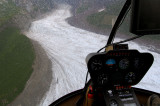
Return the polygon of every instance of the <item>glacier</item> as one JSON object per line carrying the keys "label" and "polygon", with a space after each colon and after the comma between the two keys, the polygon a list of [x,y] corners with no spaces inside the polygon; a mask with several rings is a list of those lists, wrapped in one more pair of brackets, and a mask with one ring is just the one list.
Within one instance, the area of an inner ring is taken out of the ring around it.
{"label": "glacier", "polygon": [[[67,4],[60,4],[57,9],[52,11],[48,16],[42,19],[32,22],[32,24],[28,32],[26,32],[26,35],[31,39],[38,41],[40,45],[44,48],[48,56],[52,62],[52,76],[53,78],[49,90],[46,94],[41,101],[40,106],[46,106],[50,104],[59,98],[66,94],[79,89],[83,88],[85,83],[85,79],[87,71],[87,67],[85,61],[86,56],[91,52],[95,52],[105,45],[107,41],[108,37],[108,35],[102,35],[91,32],[77,28],[74,27],[68,24],[66,19],[72,16],[71,11],[70,13],[71,7],[71,6]],[[148,52],[154,55],[155,61],[154,59],[154,63],[146,75],[139,84],[134,87],[136,87],[144,89],[153,91],[158,92],[160,93],[160,77],[158,76],[160,72],[159,73],[160,67],[159,68],[160,60],[160,54],[153,52],[149,50],[150,48],[136,44],[135,42],[128,42],[130,50],[131,49],[137,49],[141,52]],[[124,39],[116,38],[115,41],[120,41]]]}

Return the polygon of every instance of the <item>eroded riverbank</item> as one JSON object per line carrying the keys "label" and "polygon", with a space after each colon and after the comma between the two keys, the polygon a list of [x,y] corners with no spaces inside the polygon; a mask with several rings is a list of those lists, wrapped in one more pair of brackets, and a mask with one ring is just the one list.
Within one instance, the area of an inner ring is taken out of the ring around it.
{"label": "eroded riverbank", "polygon": [[51,71],[52,66],[51,62],[46,53],[39,43],[36,41],[31,40],[35,51],[36,57],[35,62],[34,60],[33,70],[34,70],[29,80],[28,80],[24,90],[23,91],[9,106],[35,106],[39,104],[46,93],[49,89],[52,79],[52,69]]}

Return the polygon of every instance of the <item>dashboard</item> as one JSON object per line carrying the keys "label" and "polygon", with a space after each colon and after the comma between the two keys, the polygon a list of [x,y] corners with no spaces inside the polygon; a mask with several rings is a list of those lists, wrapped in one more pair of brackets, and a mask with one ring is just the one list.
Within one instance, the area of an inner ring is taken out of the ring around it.
{"label": "dashboard", "polygon": [[151,66],[153,62],[154,58],[153,58],[152,54],[148,53],[140,53],[139,51],[135,50],[113,50],[106,53],[92,53],[87,56],[86,60],[89,73],[90,73],[91,79],[96,86],[105,86],[109,87],[114,86],[135,85],[140,82],[140,81],[147,72]]}

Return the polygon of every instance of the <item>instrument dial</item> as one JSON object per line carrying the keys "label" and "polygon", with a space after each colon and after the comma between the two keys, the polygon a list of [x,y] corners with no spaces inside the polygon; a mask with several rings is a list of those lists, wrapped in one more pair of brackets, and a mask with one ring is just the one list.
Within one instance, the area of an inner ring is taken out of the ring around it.
{"label": "instrument dial", "polygon": [[134,61],[134,65],[135,69],[141,69],[142,68],[144,64],[144,60],[143,60],[139,58],[135,58]]}
{"label": "instrument dial", "polygon": [[119,65],[120,69],[124,70],[128,68],[130,63],[128,59],[122,59],[119,63]]}
{"label": "instrument dial", "polygon": [[129,72],[125,77],[126,82],[131,83],[133,83],[135,81],[136,77],[134,72]]}
{"label": "instrument dial", "polygon": [[106,62],[107,68],[112,69],[115,67],[116,63],[117,62],[113,59],[108,59]]}
{"label": "instrument dial", "polygon": [[103,64],[101,60],[97,59],[96,59],[92,61],[91,66],[92,70],[94,71],[101,70],[103,68]]}
{"label": "instrument dial", "polygon": [[111,100],[110,102],[110,106],[118,106],[118,104],[116,100]]}
{"label": "instrument dial", "polygon": [[97,80],[99,85],[106,85],[108,82],[108,78],[106,74],[102,74],[98,76],[98,80]]}

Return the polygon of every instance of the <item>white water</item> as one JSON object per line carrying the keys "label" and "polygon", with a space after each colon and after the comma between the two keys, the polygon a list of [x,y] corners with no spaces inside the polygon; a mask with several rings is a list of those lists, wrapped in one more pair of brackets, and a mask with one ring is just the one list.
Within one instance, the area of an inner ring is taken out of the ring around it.
{"label": "white water", "polygon": [[[46,106],[62,96],[70,92],[74,91],[83,87],[84,86],[85,78],[87,71],[86,63],[85,62],[85,58],[88,54],[92,52],[96,52],[97,50],[105,45],[108,38],[108,37],[90,32],[80,29],[73,27],[66,22],[65,19],[71,16],[70,9],[72,8],[68,5],[61,5],[57,10],[53,11],[50,15],[43,19],[33,22],[29,32],[26,32],[26,35],[32,39],[36,40],[40,43],[47,53],[52,62],[53,67],[52,68],[53,74],[53,78],[52,83],[50,87],[50,90],[48,91],[40,104],[42,106]],[[129,47],[133,49],[137,49],[142,52],[149,52],[153,54],[155,58],[155,60],[153,65],[147,74],[140,83],[140,84],[136,86],[138,87],[158,92],[160,92],[160,77],[158,76],[160,72],[160,66],[159,68],[160,61],[159,59],[160,55],[156,53],[148,51],[148,47],[143,47],[133,42],[129,42]],[[116,39],[116,41],[120,41],[122,39]]]}

